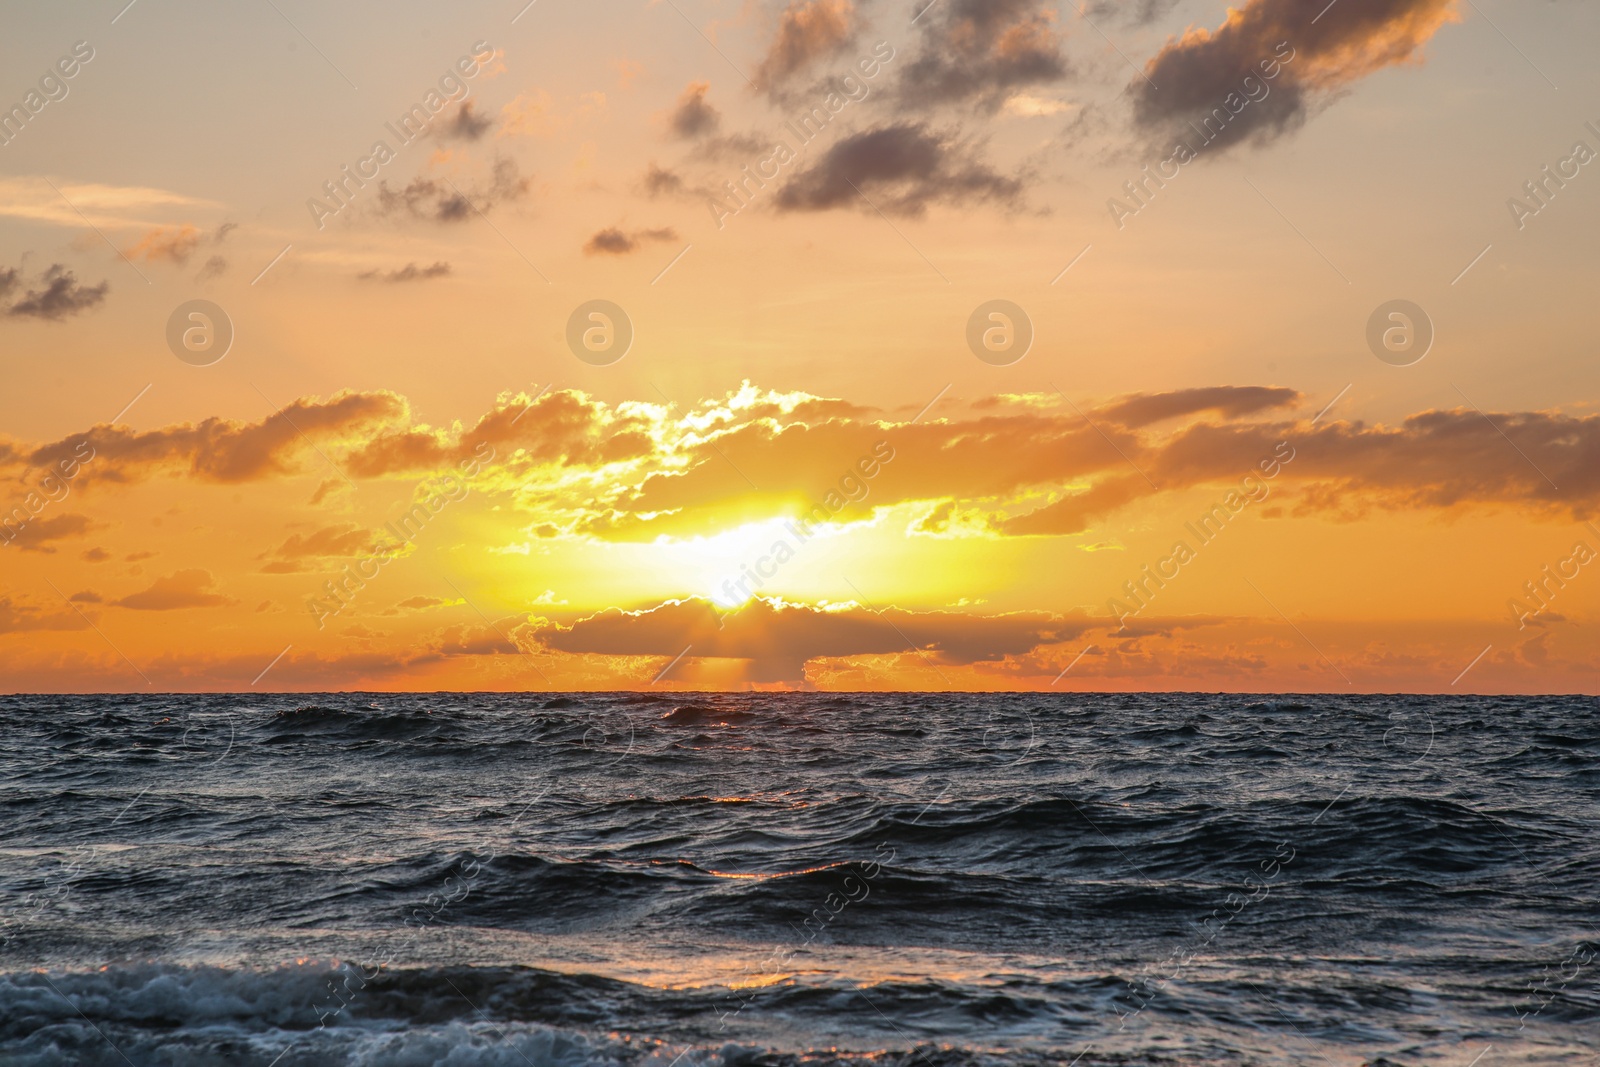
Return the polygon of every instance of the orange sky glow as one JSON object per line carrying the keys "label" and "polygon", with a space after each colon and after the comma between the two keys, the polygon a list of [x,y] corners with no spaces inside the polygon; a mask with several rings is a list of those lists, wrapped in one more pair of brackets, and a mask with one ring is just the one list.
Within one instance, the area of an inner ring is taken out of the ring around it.
{"label": "orange sky glow", "polygon": [[1592,693],[1600,689],[1600,380],[1595,357],[1600,73],[1581,51],[1600,14],[1579,4],[1534,5],[1491,23],[1457,0],[1343,0],[1325,11],[1287,0],[1121,4],[707,0],[675,4],[402,6],[391,23],[286,2],[283,13],[144,5],[112,22],[53,7],[18,14],[0,52],[0,339],[0,686],[9,691],[720,689]]}

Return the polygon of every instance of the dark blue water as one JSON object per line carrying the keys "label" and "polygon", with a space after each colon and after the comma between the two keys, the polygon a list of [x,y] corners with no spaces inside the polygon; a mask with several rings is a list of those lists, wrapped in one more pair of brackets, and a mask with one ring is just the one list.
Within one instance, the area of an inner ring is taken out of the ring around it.
{"label": "dark blue water", "polygon": [[1331,1064],[1600,1064],[1600,705],[1593,699],[1005,695],[614,695],[0,697],[0,943],[0,1064],[260,1065],[833,1064]]}

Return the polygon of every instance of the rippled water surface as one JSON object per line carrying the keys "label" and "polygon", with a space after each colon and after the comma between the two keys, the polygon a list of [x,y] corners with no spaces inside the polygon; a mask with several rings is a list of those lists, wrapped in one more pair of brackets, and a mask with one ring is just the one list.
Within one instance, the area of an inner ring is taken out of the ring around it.
{"label": "rippled water surface", "polygon": [[1593,699],[946,695],[343,695],[315,697],[0,697],[0,774],[0,1064],[456,1065],[829,1063],[1330,1064],[1600,1064],[1600,705]]}

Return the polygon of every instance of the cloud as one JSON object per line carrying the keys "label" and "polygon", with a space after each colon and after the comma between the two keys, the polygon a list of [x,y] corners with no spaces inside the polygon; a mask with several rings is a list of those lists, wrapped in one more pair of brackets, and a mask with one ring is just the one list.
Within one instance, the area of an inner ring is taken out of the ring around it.
{"label": "cloud", "polygon": [[405,611],[426,611],[434,608],[459,605],[465,602],[461,600],[455,600],[423,595],[419,595],[410,597],[398,602],[391,608],[387,610],[384,614],[398,614]]}
{"label": "cloud", "polygon": [[618,228],[612,227],[595,233],[584,245],[585,255],[626,255],[638,250],[647,242],[676,241],[677,232],[670,228],[649,229],[625,232]]}
{"label": "cloud", "polygon": [[[842,413],[827,417],[788,415],[741,419],[682,440],[669,462],[644,467],[634,485],[589,512],[576,529],[602,539],[636,541],[704,534],[712,513],[727,527],[781,515],[838,523],[868,518],[873,509],[911,503],[962,502],[961,515],[930,515],[930,531],[943,533],[953,524],[990,535],[1067,535],[1093,529],[1124,508],[1156,495],[1212,485],[1220,497],[1274,457],[1295,456],[1271,491],[1291,501],[1296,514],[1359,517],[1357,506],[1376,509],[1428,509],[1491,505],[1557,517],[1589,518],[1600,504],[1600,417],[1543,412],[1490,413],[1492,423],[1472,409],[1420,413],[1391,428],[1274,415],[1292,395],[1275,386],[1234,390],[1200,389],[1122,398],[1086,407],[1087,419],[1069,406],[1008,408],[1003,413],[912,424]],[[862,492],[862,478],[841,487],[840,476],[880,450],[892,454]],[[1189,412],[1176,427],[1168,423],[1178,412]]]}
{"label": "cloud", "polygon": [[209,257],[197,275],[198,280],[207,281],[220,277],[228,270],[229,262],[224,256],[214,255]]}
{"label": "cloud", "polygon": [[920,54],[903,69],[899,84],[900,99],[905,106],[922,107],[971,102],[993,113],[1019,89],[1062,81],[1070,72],[1061,48],[1063,36],[1055,29],[1055,12],[1033,0],[945,0],[923,20],[923,46]]}
{"label": "cloud", "polygon": [[965,145],[932,131],[922,124],[900,123],[856,134],[833,145],[817,163],[799,173],[777,193],[776,204],[781,211],[817,211],[854,205],[871,211],[863,196],[886,213],[918,217],[933,203],[993,202],[1016,207],[1024,187],[1018,179],[1002,176],[978,161]]}
{"label": "cloud", "polygon": [[418,177],[397,191],[390,189],[387,182],[379,182],[377,209],[381,215],[389,217],[406,217],[442,223],[464,222],[478,211],[487,213],[497,205],[524,198],[531,187],[531,179],[522,177],[515,161],[505,156],[495,159],[490,183],[464,187],[442,179]]}
{"label": "cloud", "polygon": [[1122,25],[1137,27],[1148,26],[1167,14],[1178,4],[1179,0],[1092,0],[1084,10],[1085,16],[1097,20],[1111,19]]}
{"label": "cloud", "polygon": [[301,472],[301,462],[308,453],[318,465],[322,462],[313,449],[372,439],[383,427],[409,422],[409,407],[403,399],[388,392],[344,393],[330,399],[302,398],[256,423],[210,418],[196,424],[177,424],[140,433],[125,426],[97,425],[89,430],[34,448],[25,459],[34,467],[49,467],[73,456],[85,441],[94,449],[94,479],[112,482],[134,482],[161,475],[183,475],[210,482],[237,483]]}
{"label": "cloud", "polygon": [[451,267],[448,262],[438,261],[426,267],[419,267],[414,263],[408,263],[405,267],[385,272],[377,269],[361,272],[357,277],[363,280],[375,280],[387,283],[398,283],[429,280],[450,275]]}
{"label": "cloud", "polygon": [[0,215],[80,229],[86,224],[101,228],[137,228],[159,224],[161,220],[154,216],[165,216],[179,210],[220,209],[221,204],[159,189],[91,184],[61,184],[58,190],[36,178],[0,178]]}
{"label": "cloud", "polygon": [[104,602],[103,595],[91,590],[83,590],[73,594],[68,598],[71,603],[81,603],[100,604]]}
{"label": "cloud", "polygon": [[49,612],[17,601],[7,595],[0,594],[0,634],[45,631],[65,631],[88,629],[90,622],[76,611]]}
{"label": "cloud", "polygon": [[638,611],[609,609],[562,627],[551,623],[536,632],[540,643],[563,652],[625,656],[676,657],[688,646],[693,658],[747,660],[746,680],[757,682],[802,682],[807,661],[822,657],[921,654],[936,665],[962,665],[995,660],[1075,637],[1104,622],[1032,611],[984,617],[954,612],[920,612],[889,608],[877,613],[855,604],[821,607],[757,598],[735,611],[724,613],[703,599],[676,600]]}
{"label": "cloud", "polygon": [[[16,546],[19,550],[37,552],[43,554],[53,554],[58,550],[48,542],[70,539],[81,536],[94,526],[87,516],[79,514],[65,514],[29,521],[14,533],[11,526],[0,528],[0,543]],[[10,515],[0,514],[0,520],[14,521],[15,511]]]}
{"label": "cloud", "polygon": [[1003,106],[1005,113],[1025,118],[1046,117],[1073,110],[1075,106],[1065,101],[1023,93],[1019,93],[1006,99]]}
{"label": "cloud", "polygon": [[705,81],[690,82],[666,117],[667,126],[672,135],[679,139],[689,140],[712,134],[719,128],[721,121],[720,112],[705,100],[711,86]]}
{"label": "cloud", "polygon": [[18,268],[0,268],[0,299],[6,298],[20,283],[21,276]]}
{"label": "cloud", "polygon": [[451,117],[436,128],[438,135],[446,140],[476,141],[481,139],[494,124],[494,119],[476,112],[474,100],[465,100]]}
{"label": "cloud", "polygon": [[[226,222],[207,235],[196,226],[188,223],[175,226],[160,226],[150,229],[132,246],[122,253],[129,259],[141,259],[151,264],[164,262],[182,266],[204,245],[221,245],[231,231],[238,228],[236,223]],[[202,278],[209,273],[221,273],[221,269],[214,269],[212,265],[220,263],[225,267],[226,261],[219,256],[212,256],[202,272]]]}
{"label": "cloud", "polygon": [[159,611],[222,606],[237,602],[212,590],[215,580],[209,571],[199,568],[182,570],[157,579],[148,589],[111,602],[112,605],[137,610]]}
{"label": "cloud", "polygon": [[657,449],[651,437],[652,423],[636,405],[623,405],[619,411],[574,391],[549,392],[533,401],[507,397],[469,429],[455,436],[416,427],[394,427],[374,434],[344,457],[345,469],[358,478],[441,470],[477,455],[515,456],[518,470],[540,465],[583,468],[645,460]]}
{"label": "cloud", "polygon": [[[652,198],[667,195],[678,195],[685,191],[685,184],[681,176],[672,171],[660,167],[652,162],[649,166],[644,177],[641,181],[641,187],[646,194]],[[4,289],[0,289],[1,296]]]}
{"label": "cloud", "polygon": [[549,138],[565,133],[581,123],[605,112],[608,99],[603,92],[589,92],[582,94],[562,110],[545,89],[521,93],[501,109],[501,127],[496,134],[497,138],[524,136],[528,137]]}
{"label": "cloud", "polygon": [[[1592,519],[1600,509],[1600,415],[1461,409],[1425,411],[1388,426],[1309,419],[1320,404],[1282,386],[1218,386],[1068,403],[1057,396],[1013,396],[961,406],[946,400],[937,417],[920,420],[808,394],[766,392],[747,385],[685,408],[635,401],[608,403],[573,390],[501,396],[477,421],[433,427],[415,421],[404,399],[384,392],[302,400],[259,422],[207,421],[142,431],[102,426],[39,447],[0,443],[19,486],[27,469],[52,465],[86,441],[95,449],[93,486],[168,476],[228,484],[318,476],[326,458],[352,479],[443,477],[478,465],[470,489],[513,517],[527,539],[574,538],[633,543],[701,537],[776,518],[837,526],[874,519],[894,507],[915,537],[1090,536],[1100,541],[1116,515],[1160,495],[1208,488],[1217,501],[1275,459],[1288,472],[1270,483],[1270,513],[1352,520],[1371,512],[1505,508],[1534,517]],[[288,564],[293,551],[268,559]]]}
{"label": "cloud", "polygon": [[429,645],[429,652],[434,656],[469,656],[516,655],[524,652],[520,647],[493,627],[481,625],[460,625],[446,628],[437,635]]}
{"label": "cloud", "polygon": [[172,227],[158,227],[147,232],[132,246],[124,250],[124,255],[131,259],[141,259],[149,263],[168,262],[180,265],[184,264],[202,243],[202,234],[198,228],[190,224]]}
{"label": "cloud", "polygon": [[819,59],[835,53],[851,39],[856,26],[856,10],[852,0],[792,0],[780,17],[778,29],[765,57],[755,70],[754,84],[761,90],[771,92]]}
{"label": "cloud", "polygon": [[619,89],[625,90],[631,87],[632,83],[644,72],[645,68],[642,63],[625,58],[618,58],[610,61],[609,66],[617,72]]}
{"label": "cloud", "polygon": [[13,317],[30,317],[53,321],[59,321],[84,312],[102,303],[109,290],[109,282],[103,281],[95,286],[80,285],[73,272],[60,263],[50,267],[41,278],[42,288],[30,289],[24,297],[8,309],[7,314]]}
{"label": "cloud", "polygon": [[388,547],[379,536],[354,523],[342,523],[321,528],[308,535],[292,534],[282,544],[256,558],[270,561],[263,568],[264,573],[294,573],[309,569],[305,564],[309,561],[372,555]]}
{"label": "cloud", "polygon": [[96,546],[81,553],[79,557],[87,562],[94,563],[104,562],[110,559],[111,555],[108,551],[101,547]]}
{"label": "cloud", "polygon": [[1247,141],[1266,142],[1299,127],[1305,120],[1310,106],[1334,91],[1389,66],[1416,60],[1420,50],[1445,23],[1458,19],[1457,0],[1343,0],[1330,12],[1295,0],[1248,0],[1241,9],[1231,9],[1225,22],[1215,31],[1191,27],[1181,38],[1171,41],[1147,63],[1143,75],[1131,84],[1136,126],[1153,135],[1179,139],[1193,147],[1209,143],[1224,148]]}
{"label": "cloud", "polygon": [[1296,390],[1279,387],[1258,387],[1218,386],[1130,396],[1099,409],[1102,414],[1124,426],[1136,428],[1163,421],[1209,411],[1234,419],[1272,409],[1292,406],[1302,401],[1303,395]]}

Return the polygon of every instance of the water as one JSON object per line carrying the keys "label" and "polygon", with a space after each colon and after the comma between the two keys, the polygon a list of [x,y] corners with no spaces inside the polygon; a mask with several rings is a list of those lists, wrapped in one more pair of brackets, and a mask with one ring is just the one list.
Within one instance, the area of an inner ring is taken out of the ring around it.
{"label": "water", "polygon": [[1005,1064],[1467,1064],[1600,1063],[1600,707],[1594,699],[1002,695],[344,695],[0,698],[7,739],[0,747],[0,1064],[460,1065]]}

